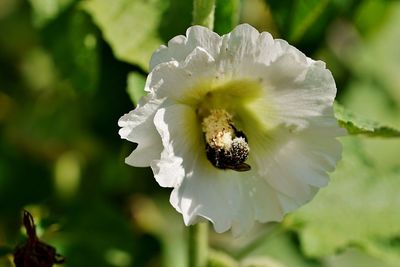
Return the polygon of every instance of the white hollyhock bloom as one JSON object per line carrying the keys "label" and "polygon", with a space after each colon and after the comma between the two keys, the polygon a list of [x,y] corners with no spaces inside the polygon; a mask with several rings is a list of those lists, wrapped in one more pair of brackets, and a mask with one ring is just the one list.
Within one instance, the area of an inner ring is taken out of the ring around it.
{"label": "white hollyhock bloom", "polygon": [[309,201],[328,181],[328,172],[333,171],[341,153],[341,145],[335,138],[343,134],[333,115],[332,105],[336,94],[336,87],[332,75],[323,62],[312,60],[283,40],[275,39],[267,32],[260,33],[248,24],[238,25],[230,34],[220,36],[204,27],[194,26],[189,28],[185,36],[178,36],[169,41],[167,46],[162,46],[153,54],[150,64],[150,70],[145,87],[147,94],[133,111],[119,119],[120,137],[138,144],[136,150],[126,158],[126,163],[140,167],[150,166],[158,183],[163,187],[173,187],[169,202],[182,214],[186,226],[205,219],[212,222],[217,233],[232,229],[234,236],[250,229],[254,222],[281,221],[284,215]]}

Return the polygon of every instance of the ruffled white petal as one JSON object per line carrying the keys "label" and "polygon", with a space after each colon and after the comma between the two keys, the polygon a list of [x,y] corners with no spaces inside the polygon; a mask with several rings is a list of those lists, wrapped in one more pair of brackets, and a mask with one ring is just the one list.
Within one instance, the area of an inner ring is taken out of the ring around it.
{"label": "ruffled white petal", "polygon": [[204,49],[200,47],[197,47],[189,54],[185,60],[181,62],[175,61],[171,61],[157,65],[153,71],[150,74],[147,80],[146,86],[146,90],[156,94],[160,97],[169,97],[170,99],[181,100],[184,96],[189,95],[191,90],[195,89],[195,86],[202,82],[207,81],[215,76],[215,66],[213,57]]}
{"label": "ruffled white petal", "polygon": [[245,176],[241,173],[230,170],[221,171],[214,168],[210,163],[203,159],[196,158],[192,163],[193,168],[190,176],[185,178],[180,186],[175,188],[172,193],[170,200],[172,205],[183,215],[185,224],[190,225],[196,223],[204,217],[213,223],[215,231],[220,233],[228,230],[232,228],[233,234],[236,236],[248,231],[253,225],[255,221],[265,222],[270,221],[278,221],[282,219],[284,213],[277,193],[263,178],[259,176],[253,171],[248,172]]}
{"label": "ruffled white petal", "polygon": [[[220,71],[225,73],[226,77],[231,78],[253,78],[256,80],[262,79],[263,72],[260,68],[271,65],[280,57],[284,55],[291,55],[295,57],[297,62],[302,61],[306,62],[306,58],[304,54],[292,47],[282,40],[274,40],[270,34],[265,32],[260,34],[255,28],[247,24],[238,25],[230,34],[223,36],[221,51],[219,56],[217,59]],[[292,65],[288,67],[296,67],[296,65]],[[279,73],[281,75],[287,72]]]}
{"label": "ruffled white petal", "polygon": [[163,101],[164,100],[153,98],[150,94],[148,96],[142,99],[141,102],[136,109],[123,116],[119,119],[118,124],[121,128],[119,132],[121,138],[126,139],[132,142],[138,143],[137,147],[126,159],[126,163],[133,166],[142,167],[150,166],[150,163],[155,159],[160,158],[160,154],[163,148],[162,144],[153,122],[153,118],[157,110]]}
{"label": "ruffled white petal", "polygon": [[219,54],[219,50],[221,41],[221,37],[217,34],[204,27],[198,26],[194,26],[187,29],[186,36],[179,36],[175,37],[169,41],[168,46],[163,46],[158,49],[152,56],[150,63],[150,71],[159,64],[170,61],[184,61],[189,54],[191,54],[194,49],[198,48],[202,48],[209,53],[211,57],[215,57]]}
{"label": "ruffled white petal", "polygon": [[189,106],[180,104],[176,104],[164,108],[160,108],[154,118],[154,123],[156,126],[162,141],[164,148],[162,152],[160,160],[155,161],[151,166],[153,170],[156,179],[162,187],[176,187],[180,185],[182,181],[188,174],[188,169],[186,165],[188,161],[188,158],[196,157],[197,154],[204,152],[201,137],[201,131],[197,122],[197,118],[194,110]]}
{"label": "ruffled white petal", "polygon": [[[326,185],[329,178],[327,172],[332,171],[340,157],[342,148],[336,137],[344,134],[333,118],[329,119],[323,124],[318,124],[314,121],[310,121],[310,127],[304,131],[298,132],[292,132],[284,128],[278,130],[268,137],[263,137],[250,135],[249,139],[249,143],[253,149],[252,160],[260,175],[264,177],[272,187],[283,195],[282,201],[282,205],[290,208],[284,212],[286,213],[307,202],[316,194],[316,189]],[[274,140],[269,142],[265,141],[269,138]]]}
{"label": "ruffled white petal", "polygon": [[336,92],[336,87],[331,73],[319,62],[310,62],[310,65],[304,73],[298,76],[290,82],[276,82],[274,85],[274,90],[272,90],[271,95],[275,106],[279,107],[277,115],[279,121],[288,124],[293,124],[303,128],[307,127],[307,119],[322,116],[328,118],[332,118],[332,107]]}

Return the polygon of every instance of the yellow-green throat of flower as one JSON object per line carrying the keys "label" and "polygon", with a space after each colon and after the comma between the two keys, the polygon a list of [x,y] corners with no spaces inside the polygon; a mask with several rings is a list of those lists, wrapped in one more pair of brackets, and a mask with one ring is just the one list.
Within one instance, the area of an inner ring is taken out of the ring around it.
{"label": "yellow-green throat of flower", "polygon": [[231,169],[237,171],[248,171],[252,168],[247,164],[245,162],[248,158],[250,150],[246,137],[244,133],[236,129],[233,123],[232,115],[223,109],[211,109],[210,114],[203,119],[202,124],[202,131],[203,131],[206,143],[206,152],[208,160],[217,168],[222,169]]}

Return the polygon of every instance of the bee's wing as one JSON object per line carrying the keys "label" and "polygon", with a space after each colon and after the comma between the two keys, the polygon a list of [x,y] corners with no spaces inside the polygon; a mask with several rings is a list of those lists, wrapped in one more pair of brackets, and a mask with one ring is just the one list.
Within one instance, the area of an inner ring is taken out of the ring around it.
{"label": "bee's wing", "polygon": [[251,166],[245,163],[242,163],[236,166],[226,166],[226,168],[241,172],[248,171],[251,169]]}

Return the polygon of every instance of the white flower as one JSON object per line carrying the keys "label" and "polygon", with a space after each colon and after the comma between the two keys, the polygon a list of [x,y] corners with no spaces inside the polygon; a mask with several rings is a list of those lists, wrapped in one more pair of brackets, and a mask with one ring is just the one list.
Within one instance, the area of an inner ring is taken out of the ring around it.
{"label": "white flower", "polygon": [[238,235],[250,229],[254,222],[281,221],[284,215],[309,201],[321,187],[328,183],[328,172],[333,171],[341,153],[341,145],[335,138],[343,134],[334,117],[332,107],[336,92],[335,82],[330,72],[322,61],[314,61],[283,40],[275,39],[267,32],[260,33],[248,24],[238,25],[230,34],[220,36],[204,27],[194,26],[189,28],[185,36],[178,36],[169,41],[167,46],[162,46],[153,54],[150,64],[150,70],[145,87],[147,94],[133,111],[119,119],[120,137],[139,144],[136,150],[126,158],[126,163],[140,167],[150,166],[158,183],[163,187],[173,187],[169,202],[182,214],[186,226],[205,219],[212,222],[217,233],[232,229],[234,235]]}

